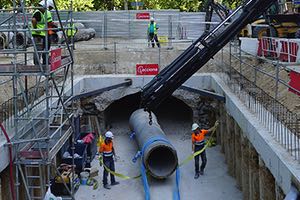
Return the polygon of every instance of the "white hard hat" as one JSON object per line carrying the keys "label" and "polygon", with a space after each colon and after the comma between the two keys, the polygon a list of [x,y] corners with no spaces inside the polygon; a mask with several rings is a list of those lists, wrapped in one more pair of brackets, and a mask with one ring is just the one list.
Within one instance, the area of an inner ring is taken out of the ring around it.
{"label": "white hard hat", "polygon": [[[47,0],[47,8],[51,7],[54,8],[54,5],[53,0]],[[46,4],[45,6],[45,0],[43,0],[39,2],[39,5],[45,8]]]}
{"label": "white hard hat", "polygon": [[43,0],[39,2],[39,5],[43,7],[45,7],[45,1]]}
{"label": "white hard hat", "polygon": [[154,18],[152,17],[151,16],[150,21],[154,21]]}
{"label": "white hard hat", "polygon": [[193,123],[192,126],[192,131],[195,131],[198,127],[199,129],[199,125],[197,123]]}
{"label": "white hard hat", "polygon": [[48,8],[50,7],[54,8],[54,5],[53,0],[47,0],[47,4]]}
{"label": "white hard hat", "polygon": [[106,139],[107,138],[109,138],[113,139],[113,133],[111,131],[107,131],[105,134]]}

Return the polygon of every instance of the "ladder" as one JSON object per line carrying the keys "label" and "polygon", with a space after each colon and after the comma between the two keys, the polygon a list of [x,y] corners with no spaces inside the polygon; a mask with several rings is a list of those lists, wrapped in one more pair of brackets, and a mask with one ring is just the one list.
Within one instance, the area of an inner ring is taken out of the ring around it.
{"label": "ladder", "polygon": [[30,163],[18,164],[18,169],[20,174],[23,181],[24,186],[26,195],[26,200],[43,200],[48,185],[46,185],[46,179],[50,178],[48,177],[43,174],[48,174],[44,172],[46,171],[49,166],[44,165],[39,162],[32,162]]}

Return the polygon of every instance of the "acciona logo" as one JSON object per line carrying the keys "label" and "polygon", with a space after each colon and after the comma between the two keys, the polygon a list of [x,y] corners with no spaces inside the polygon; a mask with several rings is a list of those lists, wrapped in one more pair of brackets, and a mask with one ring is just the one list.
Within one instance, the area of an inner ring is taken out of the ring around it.
{"label": "acciona logo", "polygon": [[158,72],[158,68],[154,68],[154,67],[149,68],[148,66],[144,66],[142,65],[138,67],[138,73],[141,74],[153,73],[157,73]]}
{"label": "acciona logo", "polygon": [[136,64],[136,75],[157,75],[159,72],[159,65],[157,64]]}
{"label": "acciona logo", "polygon": [[59,52],[57,52],[53,51],[51,55],[51,59],[52,57],[51,62],[56,62],[61,60],[61,56]]}

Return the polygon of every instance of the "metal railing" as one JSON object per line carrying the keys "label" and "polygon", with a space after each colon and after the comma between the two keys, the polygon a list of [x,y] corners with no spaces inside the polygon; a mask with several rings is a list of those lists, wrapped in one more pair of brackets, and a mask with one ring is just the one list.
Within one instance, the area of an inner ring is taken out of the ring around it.
{"label": "metal railing", "polygon": [[[254,81],[249,80],[246,76],[242,71],[237,69],[233,65],[239,63],[233,63],[233,59],[237,56],[232,52],[232,45],[230,42],[229,50],[225,48],[221,52],[222,54],[221,63],[217,63],[227,75],[227,79],[224,80],[229,87],[239,98],[244,104],[257,118],[267,129],[278,143],[282,145],[296,160],[300,161],[300,150],[299,152],[300,144],[300,115],[290,110],[284,105],[262,89],[256,85]],[[240,65],[245,63],[240,57]],[[273,76],[274,79],[278,79],[279,77]],[[284,80],[276,80],[279,82]],[[284,85],[288,88],[290,86]],[[261,73],[259,70],[257,73]],[[252,67],[256,68],[255,66]]]}
{"label": "metal railing", "polygon": [[[96,37],[102,37],[104,42],[109,38],[118,38],[137,39],[135,38],[143,39],[147,39],[147,26],[150,20],[146,19],[136,19],[137,13],[148,13],[155,18],[160,27],[158,33],[159,35],[166,36],[170,39],[196,39],[205,31],[205,12],[181,12],[178,10],[131,10],[127,11],[100,11],[76,12],[72,14],[75,23],[79,22],[85,25],[86,28],[94,28],[96,32]],[[25,20],[30,21],[32,13],[25,16],[16,16],[16,25],[25,38],[25,29],[21,30]],[[10,25],[9,19],[12,14],[2,10],[0,17],[0,27],[3,29]],[[66,22],[70,17],[67,10],[61,12],[60,17],[63,23],[66,24]],[[209,23],[213,26],[215,26],[221,21],[217,15],[213,14],[212,22]],[[54,22],[58,20],[56,13],[52,12]]]}
{"label": "metal railing", "polygon": [[[90,65],[94,66],[93,68],[99,67],[100,73],[108,73],[115,74],[126,73],[135,74],[135,64],[158,64],[161,70],[162,69],[169,64],[180,54],[189,46],[192,44],[193,40],[183,40],[160,42],[161,48],[157,48],[156,44],[153,49],[146,39],[142,40],[138,39],[137,40],[121,41],[116,40],[108,43],[98,43],[94,40],[92,44],[88,43],[88,44],[83,43],[79,46],[78,44],[78,50],[83,47],[84,51],[80,51],[80,55],[76,54],[78,59],[76,64],[87,66]],[[100,51],[102,55],[88,59],[81,59]],[[95,63],[101,63],[101,66],[100,66]]]}
{"label": "metal railing", "polygon": [[[27,114],[29,112],[24,101],[24,98],[26,98],[27,103],[32,105],[31,109],[32,109],[38,106],[45,101],[45,98],[39,98],[45,95],[45,90],[44,81],[43,81],[39,84],[38,88],[37,86],[33,86],[23,92],[19,93],[16,98],[17,100],[17,108],[18,116],[22,116]],[[14,97],[13,97],[3,102],[0,106],[0,120],[7,129],[11,129],[15,126],[13,117],[14,115]],[[55,77],[56,82],[61,82],[63,81],[63,77]],[[11,84],[11,80],[10,79],[7,83],[7,84]],[[49,85],[50,89],[54,86]],[[0,129],[0,134],[3,134],[1,130]]]}

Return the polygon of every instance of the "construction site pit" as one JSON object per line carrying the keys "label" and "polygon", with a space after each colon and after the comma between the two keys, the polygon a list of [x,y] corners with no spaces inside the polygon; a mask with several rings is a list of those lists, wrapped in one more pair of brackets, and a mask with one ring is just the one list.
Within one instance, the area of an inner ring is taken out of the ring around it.
{"label": "construction site pit", "polygon": [[[130,116],[135,110],[139,109],[141,96],[140,89],[151,77],[144,78],[132,76],[121,75],[117,77],[108,75],[102,76],[87,76],[84,81],[84,85],[79,87],[74,86],[76,91],[89,91],[100,85],[105,86],[108,82],[111,85],[117,84],[130,77],[134,83],[129,87],[123,87],[103,92],[99,95],[87,98],[81,101],[80,109],[82,113],[82,120],[87,122],[92,118],[97,119],[102,135],[107,130],[113,131],[114,137],[114,144],[117,157],[115,164],[116,172],[130,177],[134,177],[141,174],[140,166],[141,162],[139,158],[135,164],[132,160],[138,151],[138,146],[135,140],[130,137],[131,132],[129,126],[129,120]],[[162,129],[171,143],[176,149],[179,163],[192,154],[191,135],[191,124],[196,121],[204,128],[208,128],[213,125],[219,114],[219,106],[223,103],[215,99],[180,89],[176,91],[173,95],[163,102],[154,112]],[[242,192],[237,188],[235,179],[228,174],[224,156],[221,152],[220,144],[206,149],[207,158],[208,162],[203,175],[198,179],[194,179],[195,172],[193,159],[180,167],[180,194],[182,199],[192,199],[202,197],[206,199],[242,199]],[[99,169],[98,175],[94,178],[99,182],[99,186],[95,191],[92,186],[81,185],[75,195],[75,200],[94,199],[145,199],[145,194],[142,179],[140,178],[126,180],[116,177],[120,184],[112,187],[108,190],[104,188],[102,183],[103,169],[99,164],[98,156],[96,155],[91,164],[93,171]],[[174,186],[176,181],[176,174],[175,172],[169,177],[160,181],[148,175],[151,199],[172,199]],[[163,157],[165,155],[157,155],[161,159],[168,159]]]}

